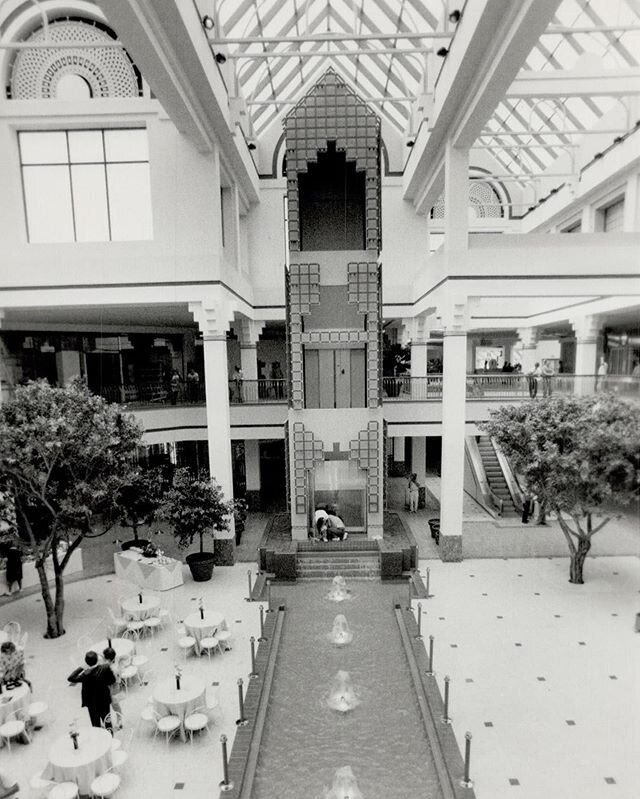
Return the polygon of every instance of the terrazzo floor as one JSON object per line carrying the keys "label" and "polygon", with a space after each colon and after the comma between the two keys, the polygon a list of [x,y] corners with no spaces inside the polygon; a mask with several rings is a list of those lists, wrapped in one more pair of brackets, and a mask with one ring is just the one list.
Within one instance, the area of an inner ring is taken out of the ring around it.
{"label": "terrazzo floor", "polygon": [[[567,557],[549,559],[470,559],[456,565],[422,559],[420,569],[430,568],[431,599],[421,601],[424,636],[435,635],[435,675],[442,690],[444,675],[451,676],[450,716],[462,750],[467,729],[473,733],[471,771],[478,799],[637,799],[640,779],[640,683],[640,635],[634,632],[635,613],[640,611],[640,562],[637,557],[588,558],[583,587],[567,583]],[[234,634],[233,650],[212,659],[190,657],[184,670],[219,686],[222,713],[209,738],[205,735],[190,744],[175,740],[168,745],[137,722],[155,681],[172,675],[177,656],[173,629],[164,631],[139,647],[153,662],[149,685],[132,688],[124,700],[125,732],[135,730],[119,796],[192,799],[214,798],[222,776],[219,737],[223,732],[233,741],[237,711],[237,679],[250,671],[249,636],[259,634],[258,606],[247,602],[247,563],[216,569],[211,583],[195,584],[190,580],[167,595],[175,619],[183,618],[203,596],[205,607],[223,611]],[[23,786],[45,766],[52,740],[68,731],[68,723],[76,718],[84,722],[79,687],[67,685],[66,676],[82,658],[75,644],[80,636],[103,637],[107,603],[116,609],[118,597],[135,591],[112,574],[68,585],[65,636],[52,642],[41,639],[43,610],[38,594],[22,598],[0,608],[0,625],[14,618],[30,633],[26,662],[37,696],[46,696],[52,707],[44,728],[36,733],[32,743],[0,751],[1,765],[12,772]],[[28,787],[19,795],[30,796]]]}

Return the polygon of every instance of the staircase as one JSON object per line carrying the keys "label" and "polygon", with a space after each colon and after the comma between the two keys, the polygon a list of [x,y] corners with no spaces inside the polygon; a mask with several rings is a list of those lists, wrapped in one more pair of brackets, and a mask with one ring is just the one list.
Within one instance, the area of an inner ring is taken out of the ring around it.
{"label": "staircase", "polygon": [[478,447],[482,460],[489,486],[495,495],[502,500],[504,509],[503,516],[507,516],[511,517],[519,515],[511,496],[494,448],[488,436],[481,436],[478,441]]}
{"label": "staircase", "polygon": [[379,553],[376,548],[368,550],[320,551],[299,551],[297,556],[296,573],[298,579],[329,580],[333,579],[337,574],[349,579],[380,579],[380,572]]}

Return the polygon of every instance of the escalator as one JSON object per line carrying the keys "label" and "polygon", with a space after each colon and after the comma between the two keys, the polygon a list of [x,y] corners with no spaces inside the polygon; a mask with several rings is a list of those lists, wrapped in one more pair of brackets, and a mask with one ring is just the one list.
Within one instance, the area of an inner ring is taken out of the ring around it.
{"label": "escalator", "polygon": [[478,450],[483,464],[487,482],[492,493],[501,501],[503,509],[502,517],[514,517],[521,514],[514,501],[519,499],[518,493],[515,489],[515,481],[512,474],[505,474],[505,467],[509,467],[504,455],[501,459],[489,436],[480,436],[477,443]]}

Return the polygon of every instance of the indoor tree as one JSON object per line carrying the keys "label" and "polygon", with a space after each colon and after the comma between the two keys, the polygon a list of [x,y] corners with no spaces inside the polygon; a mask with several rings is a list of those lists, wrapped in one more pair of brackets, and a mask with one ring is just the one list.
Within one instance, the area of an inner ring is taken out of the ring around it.
{"label": "indoor tree", "polygon": [[[103,534],[115,521],[114,495],[131,476],[134,455],[143,433],[132,415],[122,413],[120,407],[92,394],[82,380],[78,378],[65,387],[52,387],[43,379],[16,388],[15,398],[0,408],[0,482],[6,489],[0,493],[0,504],[12,503],[17,521],[11,533],[32,551],[39,578],[47,619],[46,637],[53,638],[64,634],[64,571],[73,553],[85,538]],[[46,562],[51,558],[56,593],[52,595],[46,571]]]}
{"label": "indoor tree", "polygon": [[510,460],[515,471],[523,481],[525,489],[556,515],[570,552],[570,583],[583,584],[583,568],[585,559],[590,550],[593,536],[606,525],[614,514],[610,511],[611,503],[627,504],[638,496],[640,457],[640,407],[622,400],[611,394],[585,397],[562,396],[526,402],[518,406],[504,406],[490,413],[490,420],[479,424],[480,429],[495,440]]}
{"label": "indoor tree", "polygon": [[116,514],[121,525],[126,528],[131,528],[136,543],[140,542],[138,531],[141,526],[151,524],[159,509],[162,501],[163,485],[163,477],[162,470],[158,468],[146,469],[137,468],[120,487],[115,495]]}
{"label": "indoor tree", "polygon": [[216,531],[228,530],[235,505],[234,500],[225,500],[221,487],[205,474],[196,478],[189,468],[179,468],[174,473],[172,483],[164,498],[162,505],[162,516],[171,523],[174,535],[179,545],[184,548],[189,547],[197,536],[199,540],[199,552],[188,554],[186,559],[195,580],[209,580],[213,571],[214,552],[204,552],[204,537],[209,534],[213,539]]}

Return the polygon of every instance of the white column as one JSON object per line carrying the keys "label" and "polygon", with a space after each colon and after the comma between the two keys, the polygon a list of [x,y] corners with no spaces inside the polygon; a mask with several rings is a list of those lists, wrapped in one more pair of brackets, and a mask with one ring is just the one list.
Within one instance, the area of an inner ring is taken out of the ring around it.
{"label": "white column", "polygon": [[597,350],[600,321],[597,316],[585,316],[571,321],[576,337],[575,371],[576,379],[575,393],[581,395],[591,394],[595,389],[597,366]]}
{"label": "white column", "polygon": [[426,476],[426,436],[412,436],[412,443],[411,471],[417,475],[417,479],[420,484],[424,484]]}
{"label": "white column", "polygon": [[469,170],[468,151],[453,147],[449,140],[445,147],[445,180],[444,197],[445,211],[444,224],[445,240],[444,245],[445,251],[449,253],[467,249],[468,243]]}
{"label": "white column", "polygon": [[625,192],[623,230],[625,232],[638,232],[640,229],[640,179],[638,175],[634,174],[627,180]]}
{"label": "white column", "polygon": [[260,464],[260,455],[259,440],[255,439],[245,439],[245,468],[247,497],[250,508],[259,508],[259,498],[261,485]]}
{"label": "white column", "polygon": [[528,374],[533,370],[537,356],[537,329],[533,327],[519,328],[517,332],[518,337],[522,343],[521,350],[522,374]]}
{"label": "white column", "polygon": [[[189,308],[203,333],[204,367],[204,383],[205,387],[209,467],[210,475],[221,487],[226,500],[233,499],[233,484],[231,450],[227,350],[226,334],[233,316],[233,312],[229,303],[221,293],[216,297],[210,298],[205,301],[189,303]],[[234,560],[234,539],[235,535],[233,517],[231,517],[229,530],[216,532],[216,539],[228,541],[228,548],[218,546],[224,563],[231,565]]]}
{"label": "white column", "polygon": [[467,309],[463,301],[454,302],[442,319],[445,323],[443,347],[442,445],[441,484],[440,510],[441,528],[440,546],[442,559],[446,561],[462,561],[462,518],[464,471],[465,421],[466,389]]}
{"label": "white column", "polygon": [[245,380],[257,380],[258,376],[257,369],[257,344],[246,344],[240,343],[241,367]]}
{"label": "white column", "polygon": [[427,367],[428,357],[427,353],[428,347],[426,341],[411,341],[411,373],[412,377],[424,377],[427,373]]}
{"label": "white column", "polygon": [[404,437],[398,436],[393,436],[393,460],[396,462],[403,462],[405,458],[405,441]]}
{"label": "white column", "polygon": [[[257,355],[257,343],[264,326],[264,321],[240,317],[233,325],[240,342],[240,351],[241,367],[245,381],[254,381],[258,380]],[[259,396],[256,383],[247,383],[244,387],[245,401],[256,401]]]}
{"label": "white column", "polygon": [[61,350],[56,353],[56,366],[59,385],[66,386],[73,378],[81,376],[81,371],[80,352],[73,350]]}

